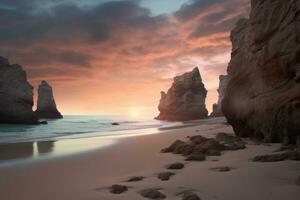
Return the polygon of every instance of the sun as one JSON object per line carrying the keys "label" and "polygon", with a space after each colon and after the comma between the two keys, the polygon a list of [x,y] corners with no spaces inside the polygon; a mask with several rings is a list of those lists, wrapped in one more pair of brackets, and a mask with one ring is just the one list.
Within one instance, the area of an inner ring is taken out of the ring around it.
{"label": "sun", "polygon": [[141,113],[140,109],[136,108],[130,108],[129,111],[129,115],[130,117],[134,117],[135,118],[140,116],[141,114]]}

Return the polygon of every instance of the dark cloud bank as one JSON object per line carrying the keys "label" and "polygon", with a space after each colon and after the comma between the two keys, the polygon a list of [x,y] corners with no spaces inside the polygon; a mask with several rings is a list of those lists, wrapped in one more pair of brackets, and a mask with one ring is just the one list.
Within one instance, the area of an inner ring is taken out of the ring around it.
{"label": "dark cloud bank", "polygon": [[[211,35],[223,33],[227,34],[239,18],[247,15],[248,1],[238,0],[193,0],[184,5],[175,13],[171,15],[165,15],[153,16],[149,9],[143,8],[139,5],[139,1],[111,1],[88,7],[81,7],[77,4],[71,2],[65,3],[59,0],[0,0],[0,54],[9,58],[13,61],[27,66],[32,78],[44,77],[48,74],[60,76],[62,69],[67,69],[70,77],[79,74],[78,71],[88,71],[97,68],[113,68],[107,64],[113,60],[115,65],[129,67],[135,64],[135,60],[139,60],[148,56],[148,68],[152,68],[155,63],[170,62],[174,61],[180,57],[190,54],[205,58],[229,51],[228,37],[221,36],[211,39]],[[197,39],[209,38],[210,43],[220,40],[220,44],[197,45]],[[174,51],[165,56],[162,52]],[[120,63],[115,62],[119,59]],[[189,43],[193,43],[192,47]]]}

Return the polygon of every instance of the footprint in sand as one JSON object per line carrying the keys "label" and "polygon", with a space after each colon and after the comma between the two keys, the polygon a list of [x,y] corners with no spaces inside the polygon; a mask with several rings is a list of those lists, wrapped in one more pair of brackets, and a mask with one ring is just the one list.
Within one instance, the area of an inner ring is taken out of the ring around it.
{"label": "footprint in sand", "polygon": [[172,164],[167,166],[166,168],[169,169],[174,170],[178,170],[183,169],[185,165],[183,163],[177,162],[178,163],[174,163]]}
{"label": "footprint in sand", "polygon": [[128,187],[123,185],[119,185],[115,184],[116,185],[112,185],[110,188],[110,192],[114,194],[120,194],[126,192],[128,189]]}
{"label": "footprint in sand", "polygon": [[231,169],[235,169],[227,166],[222,166],[220,167],[211,168],[210,170],[218,172],[227,172],[233,170]]}
{"label": "footprint in sand", "polygon": [[170,177],[175,175],[175,173],[171,172],[162,172],[158,174],[157,178],[161,180],[162,181],[167,181],[171,178]]}
{"label": "footprint in sand", "polygon": [[176,195],[180,197],[181,197],[182,200],[201,200],[201,199],[198,195],[197,193],[192,190],[187,190],[182,192],[181,192]]}
{"label": "footprint in sand", "polygon": [[131,177],[127,180],[125,181],[128,182],[136,182],[144,180],[146,178],[143,176],[134,176],[132,177]]}
{"label": "footprint in sand", "polygon": [[158,190],[162,190],[159,188],[151,188],[149,189],[145,189],[141,191],[140,192],[141,196],[142,196],[149,199],[165,199],[167,196]]}

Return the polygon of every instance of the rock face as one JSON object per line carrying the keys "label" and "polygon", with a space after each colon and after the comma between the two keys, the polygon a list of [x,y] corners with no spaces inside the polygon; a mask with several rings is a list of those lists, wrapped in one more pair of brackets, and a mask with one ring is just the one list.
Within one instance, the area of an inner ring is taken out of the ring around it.
{"label": "rock face", "polygon": [[300,1],[294,0],[252,0],[250,19],[241,19],[237,24],[231,35],[232,45],[233,43],[231,59],[228,68],[229,79],[222,107],[223,112],[238,136],[262,137],[267,142],[285,141],[287,143],[295,143],[300,133]]}
{"label": "rock face", "polygon": [[174,81],[171,87],[166,94],[165,92],[161,92],[161,99],[158,108],[160,112],[159,116],[156,119],[162,120],[177,121],[193,120],[198,119],[207,118],[208,112],[206,109],[205,102],[207,92],[202,81],[198,68],[196,66],[191,73],[189,72],[182,75],[174,78]]}
{"label": "rock face", "polygon": [[210,116],[211,117],[217,117],[224,116],[223,112],[222,111],[222,102],[224,98],[227,85],[228,79],[226,75],[220,75],[219,78],[219,82],[218,95],[218,100],[217,104],[214,104],[213,107],[213,111]]}
{"label": "rock face", "polygon": [[58,118],[62,118],[62,116],[60,112],[57,109],[54,98],[52,88],[46,81],[42,81],[40,85],[39,84],[38,95],[38,101],[37,108],[36,112],[39,118],[54,119]]}
{"label": "rock face", "polygon": [[36,116],[32,110],[33,102],[33,87],[28,83],[26,72],[22,68],[22,66],[15,64],[9,64],[8,60],[0,56],[0,123],[5,123],[28,124],[37,124],[38,120]]}

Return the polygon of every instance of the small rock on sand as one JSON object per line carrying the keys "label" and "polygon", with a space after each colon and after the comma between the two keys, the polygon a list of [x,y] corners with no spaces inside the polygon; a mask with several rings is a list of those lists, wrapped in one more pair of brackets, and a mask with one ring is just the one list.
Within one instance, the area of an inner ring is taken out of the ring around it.
{"label": "small rock on sand", "polygon": [[253,161],[256,162],[276,162],[285,160],[289,158],[289,155],[286,153],[283,153],[279,154],[275,154],[265,155],[261,155],[254,157]]}
{"label": "small rock on sand", "polygon": [[151,199],[165,199],[166,197],[166,195],[160,192],[159,189],[144,189],[146,190],[142,190],[140,193],[143,197]]}
{"label": "small rock on sand", "polygon": [[207,151],[206,154],[208,156],[220,156],[221,155],[221,151],[213,149],[211,149]]}
{"label": "small rock on sand", "polygon": [[227,166],[223,166],[221,167],[211,168],[212,171],[223,172],[227,172],[231,170],[231,168]]}
{"label": "small rock on sand", "polygon": [[126,181],[129,182],[136,182],[141,181],[146,177],[140,176],[135,176],[130,178]]}
{"label": "small rock on sand", "polygon": [[185,159],[188,161],[204,161],[206,159],[204,154],[202,153],[194,153],[190,155]]}
{"label": "small rock on sand", "polygon": [[112,185],[110,189],[110,192],[114,194],[120,194],[126,192],[128,189],[128,187],[123,185]]}
{"label": "small rock on sand", "polygon": [[196,193],[192,192],[185,192],[182,197],[182,200],[201,200],[201,199]]}
{"label": "small rock on sand", "polygon": [[184,168],[184,164],[179,162],[178,163],[174,163],[168,166],[167,169],[171,169],[176,170],[183,169]]}
{"label": "small rock on sand", "polygon": [[163,172],[158,174],[158,178],[163,181],[165,181],[169,180],[171,176],[175,175],[175,173],[171,172]]}

